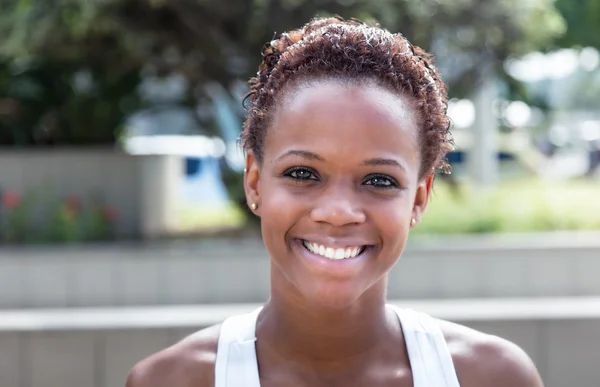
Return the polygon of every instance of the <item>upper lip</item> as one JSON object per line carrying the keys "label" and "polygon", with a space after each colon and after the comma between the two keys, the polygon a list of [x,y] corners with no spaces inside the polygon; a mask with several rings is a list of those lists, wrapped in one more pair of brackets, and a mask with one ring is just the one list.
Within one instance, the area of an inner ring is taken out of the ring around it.
{"label": "upper lip", "polygon": [[300,238],[301,240],[325,246],[325,247],[338,248],[358,247],[374,245],[363,239],[351,237],[332,237],[317,236],[311,237]]}

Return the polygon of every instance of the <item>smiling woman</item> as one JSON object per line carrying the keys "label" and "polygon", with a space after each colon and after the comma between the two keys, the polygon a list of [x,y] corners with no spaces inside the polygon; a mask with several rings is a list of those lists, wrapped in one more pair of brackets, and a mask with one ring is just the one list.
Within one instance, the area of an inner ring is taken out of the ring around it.
{"label": "smiling woman", "polygon": [[245,191],[249,206],[260,219],[263,238],[271,258],[271,297],[262,308],[248,315],[232,316],[219,325],[201,331],[139,363],[130,373],[128,387],[165,386],[265,387],[276,386],[357,386],[472,387],[487,386],[538,387],[543,385],[533,364],[526,354],[512,343],[419,313],[390,306],[386,302],[387,274],[402,254],[411,228],[417,224],[426,208],[436,172],[446,167],[443,158],[451,146],[445,88],[429,56],[398,34],[357,22],[334,19],[318,19],[269,43],[257,76],[251,80],[250,109],[241,138],[246,154]]}

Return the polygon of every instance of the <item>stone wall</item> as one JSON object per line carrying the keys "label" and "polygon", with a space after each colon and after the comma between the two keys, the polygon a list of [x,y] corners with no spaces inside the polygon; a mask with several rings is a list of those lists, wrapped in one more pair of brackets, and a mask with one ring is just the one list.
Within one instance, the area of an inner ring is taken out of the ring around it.
{"label": "stone wall", "polygon": [[13,191],[21,195],[37,192],[36,202],[48,202],[72,196],[86,199],[93,195],[99,195],[105,203],[116,209],[117,219],[115,230],[118,237],[125,238],[152,238],[170,233],[176,226],[174,217],[175,211],[176,191],[183,173],[183,165],[180,157],[157,155],[134,156],[112,149],[61,149],[29,150],[0,149],[0,190]]}
{"label": "stone wall", "polygon": [[[217,306],[142,308],[126,308],[118,310],[42,311],[0,312],[0,387],[123,387],[129,369],[141,359],[172,344],[200,328],[220,321],[229,315],[252,310],[256,305],[223,305]],[[526,351],[538,367],[547,387],[598,387],[597,369],[600,359],[597,345],[600,340],[600,298],[590,299],[574,299],[516,300],[462,300],[398,302],[400,306],[417,309],[514,341]]]}
{"label": "stone wall", "polygon": [[[44,248],[0,249],[0,308],[36,308],[200,304],[242,302],[261,302],[267,299],[269,292],[269,263],[266,250],[259,240],[233,240],[224,242],[195,242],[153,243],[140,245],[104,245]],[[447,238],[411,243],[389,276],[389,299],[445,299],[466,298],[596,296],[600,296],[600,234],[575,234],[562,237],[554,234],[527,237],[526,241],[516,241],[508,237],[491,239]]]}

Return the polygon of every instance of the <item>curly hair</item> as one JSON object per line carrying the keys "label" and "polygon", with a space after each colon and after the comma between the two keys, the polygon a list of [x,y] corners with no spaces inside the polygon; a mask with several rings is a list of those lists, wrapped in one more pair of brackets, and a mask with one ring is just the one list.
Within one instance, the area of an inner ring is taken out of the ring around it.
{"label": "curly hair", "polygon": [[420,121],[419,139],[421,155],[420,177],[441,171],[450,172],[444,156],[453,148],[453,140],[450,131],[450,120],[447,114],[447,89],[433,63],[432,57],[422,49],[413,45],[402,34],[393,34],[377,25],[369,26],[357,20],[344,20],[340,18],[315,18],[300,29],[280,34],[279,38],[267,43],[263,49],[263,59],[256,76],[249,80],[250,91],[246,97],[250,102],[240,141],[244,150],[253,152],[259,163],[262,163],[264,142],[275,101],[285,87],[301,79],[312,79],[329,78],[349,80],[373,80],[395,93],[411,96]]}

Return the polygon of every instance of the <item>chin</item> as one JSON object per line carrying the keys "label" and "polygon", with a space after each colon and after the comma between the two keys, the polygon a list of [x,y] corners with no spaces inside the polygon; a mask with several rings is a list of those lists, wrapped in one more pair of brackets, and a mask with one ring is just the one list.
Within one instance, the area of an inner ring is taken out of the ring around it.
{"label": "chin", "polygon": [[327,284],[319,285],[312,283],[300,290],[308,305],[312,305],[315,309],[332,311],[348,309],[353,306],[361,296],[361,292],[357,292],[356,288],[352,289],[349,285],[339,284]]}

